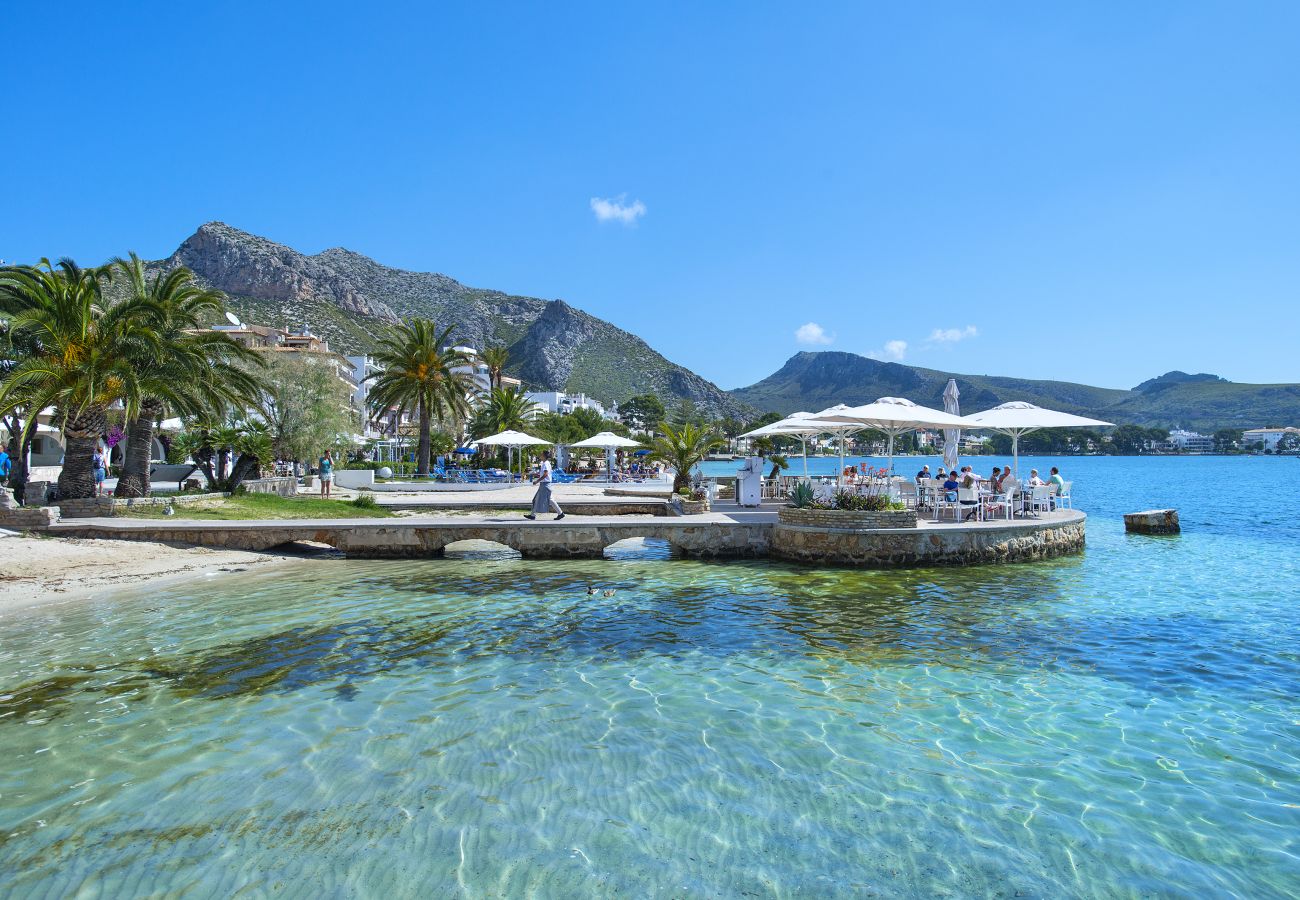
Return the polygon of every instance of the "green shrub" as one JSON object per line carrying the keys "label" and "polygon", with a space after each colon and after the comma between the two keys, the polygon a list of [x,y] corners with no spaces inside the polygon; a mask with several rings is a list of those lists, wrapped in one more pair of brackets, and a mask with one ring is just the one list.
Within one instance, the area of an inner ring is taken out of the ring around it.
{"label": "green shrub", "polygon": [[812,486],[804,481],[796,484],[790,496],[790,501],[793,506],[797,508],[810,508],[815,501],[815,495]]}
{"label": "green shrub", "polygon": [[374,496],[369,494],[359,494],[349,502],[355,507],[362,509],[373,509],[379,506]]}

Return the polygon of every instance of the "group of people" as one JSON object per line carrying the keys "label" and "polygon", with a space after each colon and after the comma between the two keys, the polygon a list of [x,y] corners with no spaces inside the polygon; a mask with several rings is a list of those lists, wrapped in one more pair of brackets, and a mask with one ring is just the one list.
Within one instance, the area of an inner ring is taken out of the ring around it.
{"label": "group of people", "polygon": [[[932,474],[928,465],[924,465],[915,477],[918,485],[934,481],[941,482],[947,502],[958,502],[958,489],[978,489],[984,484],[993,495],[1004,495],[1021,486],[1019,482],[1013,475],[1010,467],[994,467],[990,477],[986,478],[977,473],[969,465],[946,472],[941,465],[936,474]],[[1052,466],[1048,480],[1041,479],[1037,469],[1032,469],[1025,486],[1030,488],[1048,486],[1052,495],[1059,495],[1064,492],[1065,483],[1058,467]],[[977,511],[973,509],[966,514],[966,520],[974,517]],[[967,505],[976,506],[978,501],[970,501]],[[994,504],[994,509],[1000,509],[1002,504]]]}

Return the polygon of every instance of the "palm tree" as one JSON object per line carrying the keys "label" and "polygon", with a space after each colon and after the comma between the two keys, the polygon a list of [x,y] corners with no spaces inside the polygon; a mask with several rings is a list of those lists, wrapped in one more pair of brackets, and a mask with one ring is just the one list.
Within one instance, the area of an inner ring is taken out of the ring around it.
{"label": "palm tree", "polygon": [[480,356],[484,364],[489,367],[490,387],[496,389],[501,387],[501,381],[504,369],[509,359],[509,350],[504,346],[490,346],[483,350]]}
{"label": "palm tree", "polygon": [[130,297],[152,314],[149,326],[158,340],[132,362],[140,379],[142,392],[137,414],[129,420],[124,462],[115,493],[119,497],[144,497],[150,493],[149,467],[155,426],[168,412],[177,416],[219,418],[231,406],[252,406],[258,401],[259,384],[250,371],[263,363],[261,357],[219,332],[202,329],[203,322],[224,311],[221,293],[198,286],[191,271],[181,266],[148,279],[143,262],[133,252],[128,259],[113,260],[111,272],[126,279]]}
{"label": "palm tree", "polygon": [[393,408],[404,414],[414,413],[418,416],[419,439],[417,455],[417,475],[428,475],[430,466],[432,422],[462,417],[469,412],[469,399],[476,389],[465,354],[450,347],[451,327],[441,330],[430,320],[418,318],[399,325],[393,335],[382,340],[373,357],[382,370],[368,377],[373,383],[368,395],[371,408],[379,415]]}
{"label": "palm tree", "polygon": [[509,430],[524,430],[528,421],[536,414],[539,405],[518,391],[496,388],[490,392],[484,405],[476,412],[471,427],[471,436],[479,438]]}
{"label": "palm tree", "polygon": [[147,301],[137,298],[106,304],[103,295],[104,269],[83,269],[67,258],[53,266],[44,258],[37,266],[16,266],[0,269],[0,310],[9,314],[12,331],[35,343],[40,349],[13,368],[0,388],[0,415],[24,406],[29,412],[26,430],[34,429],[36,418],[30,411],[56,406],[66,442],[63,467],[57,483],[60,495],[66,498],[92,497],[96,491],[91,459],[98,440],[107,428],[107,408],[121,401],[129,421],[138,413],[141,380],[131,361],[157,349],[157,340],[149,326],[153,314]]}
{"label": "palm tree", "polygon": [[724,439],[710,429],[689,423],[674,425],[665,422],[660,425],[661,434],[651,441],[651,458],[664,462],[675,471],[673,486],[674,492],[690,485],[690,471],[714,449],[725,444]]}

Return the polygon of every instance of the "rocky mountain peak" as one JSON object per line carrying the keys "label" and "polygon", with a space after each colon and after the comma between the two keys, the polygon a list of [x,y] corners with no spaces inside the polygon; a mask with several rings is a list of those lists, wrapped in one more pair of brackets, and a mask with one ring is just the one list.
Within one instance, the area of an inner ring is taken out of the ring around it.
{"label": "rocky mountain peak", "polygon": [[368,351],[393,322],[418,316],[432,319],[441,326],[453,326],[455,342],[478,348],[500,344],[511,348],[510,374],[518,374],[531,389],[583,391],[609,404],[639,393],[658,392],[667,403],[687,397],[709,411],[732,415],[744,406],[714,385],[667,360],[638,338],[561,300],[549,301],[467,286],[445,275],[392,268],[352,250],[337,246],[311,256],[221,222],[204,223],[162,266],[187,265],[204,283],[228,294],[230,307],[246,322],[297,328],[305,323],[330,342],[331,348],[348,354]]}

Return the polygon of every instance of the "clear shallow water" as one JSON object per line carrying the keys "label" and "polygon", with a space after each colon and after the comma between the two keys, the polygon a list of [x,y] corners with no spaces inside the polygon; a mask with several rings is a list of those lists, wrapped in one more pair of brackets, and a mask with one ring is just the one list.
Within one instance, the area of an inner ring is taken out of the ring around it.
{"label": "clear shallow water", "polygon": [[[1065,459],[1090,522],[1086,554],[1043,564],[887,573],[628,558],[588,563],[473,560],[414,563],[322,561],[96,601],[23,609],[0,623],[0,896],[260,895],[345,896],[685,896],[1286,896],[1300,889],[1300,523],[1294,459]],[[1124,536],[1118,513],[1154,505],[1180,506],[1187,533],[1170,539]],[[588,582],[615,592],[589,597]]]}

